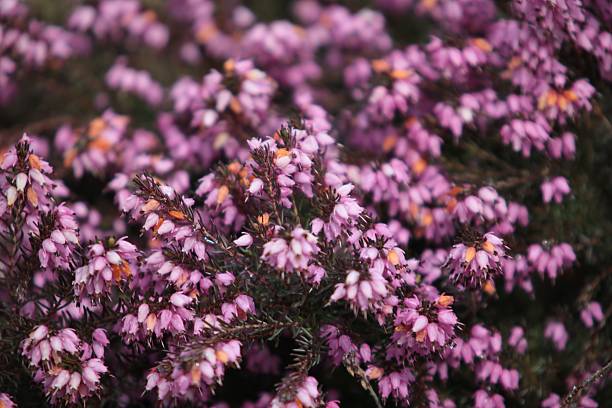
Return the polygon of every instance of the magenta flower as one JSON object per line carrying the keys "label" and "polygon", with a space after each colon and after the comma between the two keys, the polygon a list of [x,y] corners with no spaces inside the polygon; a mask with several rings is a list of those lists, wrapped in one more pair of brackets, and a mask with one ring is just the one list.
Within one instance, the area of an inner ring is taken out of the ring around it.
{"label": "magenta flower", "polygon": [[374,366],[369,369],[369,377],[374,379],[378,377],[378,390],[385,401],[390,395],[399,400],[406,400],[410,394],[410,390],[409,388],[411,384],[415,379],[414,375],[408,368],[400,371],[391,372],[388,374],[380,374]]}
{"label": "magenta flower", "polygon": [[549,203],[554,199],[555,203],[560,203],[565,195],[569,194],[571,191],[568,181],[563,177],[556,177],[551,180],[542,183],[541,188],[544,203]]}
{"label": "magenta flower", "polygon": [[452,296],[442,295],[433,301],[421,300],[417,296],[404,300],[403,305],[399,308],[394,322],[395,332],[392,337],[395,341],[397,346],[412,351],[425,354],[435,352],[449,345],[455,334],[455,327],[459,324],[457,317],[450,307],[455,300]]}
{"label": "magenta flower", "polygon": [[489,394],[483,390],[478,390],[474,395],[474,406],[477,408],[505,408],[504,398],[498,394]]}
{"label": "magenta flower", "polygon": [[308,376],[298,385],[294,392],[293,399],[291,400],[284,395],[278,395],[271,402],[271,407],[276,408],[296,408],[300,407],[313,408],[321,405],[320,396],[320,392],[318,386],[318,382],[314,377]]}
{"label": "magenta flower", "polygon": [[[50,395],[52,402],[62,401],[73,404],[84,400],[99,391],[101,376],[107,372],[108,368],[101,359],[91,355],[92,349],[90,345],[81,341],[73,329],[64,329],[52,334],[47,327],[42,325],[36,327],[21,344],[22,354],[29,360],[29,364],[34,372],[34,379],[42,384],[46,391]],[[103,340],[99,331],[96,336],[99,340]],[[69,363],[71,359],[75,360],[74,364]],[[107,340],[102,342],[108,344]]]}
{"label": "magenta flower", "polygon": [[222,380],[226,367],[237,365],[241,357],[241,345],[239,341],[233,340],[228,342],[220,343],[212,347],[207,347],[202,350],[198,362],[188,367],[184,367],[180,362],[180,356],[176,356],[176,360],[170,359],[164,361],[147,375],[146,391],[156,390],[158,399],[162,401],[177,398],[195,399],[198,394],[203,392],[208,395],[208,387]]}
{"label": "magenta flower", "polygon": [[153,79],[147,71],[141,70],[136,70],[127,66],[125,59],[118,59],[106,74],[106,82],[109,88],[123,92],[135,94],[141,98],[150,105],[155,106],[160,104],[164,96],[164,91],[161,85]]}
{"label": "magenta flower", "polygon": [[527,341],[524,337],[524,330],[521,326],[516,326],[512,328],[508,342],[509,345],[515,348],[518,353],[522,354],[526,351],[527,347]]}
{"label": "magenta flower", "polygon": [[109,292],[112,286],[117,284],[122,281],[128,280],[132,277],[134,268],[133,263],[138,256],[137,251],[135,246],[127,241],[126,236],[116,240],[112,237],[104,242],[99,242],[90,246],[88,250],[89,262],[85,265],[75,270],[75,277],[74,281],[75,293],[80,296],[89,296],[98,297]]}
{"label": "magenta flower", "polygon": [[533,244],[529,246],[528,251],[527,258],[531,267],[539,272],[542,277],[546,274],[549,278],[554,280],[562,270],[572,265],[576,260],[576,256],[571,246],[565,242],[558,245],[555,245],[549,248],[545,248],[537,244]]}
{"label": "magenta flower", "polygon": [[9,395],[5,393],[0,393],[0,403],[2,408],[15,408],[16,404],[14,403]]}
{"label": "magenta flower", "polygon": [[98,174],[103,173],[119,160],[120,148],[126,136],[127,127],[129,123],[129,118],[117,114],[108,109],[102,116],[93,120],[85,131],[75,131],[69,126],[63,126],[56,132],[54,145],[63,155],[63,163],[65,167],[72,168],[75,176],[79,178],[87,172]]}
{"label": "magenta flower", "polygon": [[596,302],[591,302],[580,312],[580,317],[585,326],[589,328],[593,327],[596,324],[600,322],[604,319],[604,314],[600,303]]}
{"label": "magenta flower", "polygon": [[449,253],[447,264],[450,269],[452,278],[461,283],[467,286],[473,287],[482,285],[493,277],[501,272],[501,262],[505,254],[505,248],[504,241],[492,233],[488,233],[483,236],[481,240],[477,241],[472,245],[458,244],[454,246]]}
{"label": "magenta flower", "polygon": [[567,342],[569,337],[564,325],[558,321],[549,321],[546,327],[544,332],[544,336],[549,339],[554,343],[555,348],[559,351],[561,351],[565,349]]}
{"label": "magenta flower", "polygon": [[297,271],[305,271],[319,250],[317,243],[317,239],[314,235],[298,226],[292,231],[287,239],[279,238],[275,238],[263,245],[262,259],[280,271],[286,271],[290,272]]}

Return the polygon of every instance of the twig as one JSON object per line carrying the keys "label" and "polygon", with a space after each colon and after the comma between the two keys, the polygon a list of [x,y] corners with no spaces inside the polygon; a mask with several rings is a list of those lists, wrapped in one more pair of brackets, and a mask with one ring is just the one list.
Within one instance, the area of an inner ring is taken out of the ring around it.
{"label": "twig", "polygon": [[350,375],[359,379],[361,385],[369,394],[377,408],[383,408],[383,406],[379,399],[377,394],[370,382],[367,375],[356,362],[355,359],[354,352],[348,354],[343,357],[343,364],[347,370]]}
{"label": "twig", "polygon": [[561,408],[575,407],[576,405],[575,399],[582,395],[585,392],[596,382],[606,377],[608,373],[612,370],[612,359],[610,359],[604,366],[599,369],[579,385],[573,387],[571,391],[567,394],[562,403]]}

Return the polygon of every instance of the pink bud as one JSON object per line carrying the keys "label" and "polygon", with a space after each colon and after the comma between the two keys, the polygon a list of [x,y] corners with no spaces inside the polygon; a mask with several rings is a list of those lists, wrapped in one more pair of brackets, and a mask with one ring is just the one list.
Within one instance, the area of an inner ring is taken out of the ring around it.
{"label": "pink bud", "polygon": [[69,372],[66,370],[61,370],[60,372],[51,384],[52,388],[59,389],[63,388],[69,381],[71,376]]}
{"label": "pink bud", "polygon": [[30,338],[33,342],[37,342],[41,340],[48,335],[48,328],[43,325],[39,325],[35,330],[31,332],[29,336]]}
{"label": "pink bud", "polygon": [[354,270],[347,275],[346,282],[347,285],[352,285],[356,284],[359,281],[360,273]]}
{"label": "pink bud", "polygon": [[82,373],[82,379],[90,385],[92,386],[96,384],[99,380],[99,376],[93,369],[89,367],[84,367]]}
{"label": "pink bud", "polygon": [[18,194],[17,190],[16,188],[11,186],[7,189],[6,194],[7,200],[7,204],[8,206],[12,206],[16,201]]}
{"label": "pink bud", "polygon": [[74,390],[77,390],[79,387],[81,383],[81,377],[80,373],[76,372],[75,372],[71,374],[70,378],[69,387]]}
{"label": "pink bud", "polygon": [[118,253],[114,251],[108,251],[106,254],[106,259],[112,264],[116,265],[120,265],[122,264],[122,260]]}
{"label": "pink bud", "polygon": [[57,252],[57,249],[55,245],[52,240],[48,239],[45,239],[42,244],[43,249],[47,252],[49,253],[53,253]]}
{"label": "pink bud", "polygon": [[417,332],[419,332],[425,328],[428,324],[429,323],[427,318],[426,317],[421,315],[416,320],[413,325],[412,331],[416,333]]}
{"label": "pink bud", "polygon": [[18,191],[24,191],[27,183],[28,179],[27,175],[23,173],[19,173],[16,177],[16,187]]}
{"label": "pink bud", "polygon": [[256,194],[262,190],[264,185],[262,180],[258,178],[256,178],[251,181],[251,183],[249,187],[249,192],[252,194]]}
{"label": "pink bud", "polygon": [[186,305],[191,303],[193,300],[192,298],[183,294],[179,292],[173,294],[170,298],[170,302],[174,305],[178,307],[182,307]]}
{"label": "pink bud", "polygon": [[51,238],[52,241],[58,244],[62,245],[66,243],[66,239],[64,235],[61,231],[57,230],[54,230],[51,234],[50,238]]}
{"label": "pink bud", "polygon": [[235,245],[239,246],[240,247],[248,247],[253,243],[253,239],[251,235],[247,233],[246,233],[237,239],[233,241]]}
{"label": "pink bud", "polygon": [[139,323],[143,323],[146,319],[149,314],[149,306],[146,304],[141,304],[138,309],[138,318],[137,318]]}
{"label": "pink bud", "polygon": [[174,229],[174,223],[168,220],[167,220],[163,222],[158,229],[157,233],[160,235],[162,235],[173,231]]}

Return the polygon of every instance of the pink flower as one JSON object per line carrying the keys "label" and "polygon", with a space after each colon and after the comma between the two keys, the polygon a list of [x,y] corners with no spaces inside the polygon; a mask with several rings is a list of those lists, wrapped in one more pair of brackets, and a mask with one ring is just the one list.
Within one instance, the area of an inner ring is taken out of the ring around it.
{"label": "pink flower", "polygon": [[478,390],[474,395],[474,408],[505,408],[504,398],[498,394],[489,394],[483,390]]}
{"label": "pink flower", "polygon": [[171,366],[171,371],[160,371],[160,366],[151,370],[147,376],[146,391],[157,389],[157,396],[160,401],[168,400],[172,398],[185,398],[193,391],[208,393],[208,387],[221,381],[224,375],[225,367],[238,365],[241,355],[241,343],[235,339],[230,341],[218,343],[213,346],[204,348],[200,354],[200,358],[188,365],[182,364],[180,360],[181,356],[166,359],[163,364]]}
{"label": "pink flower", "polygon": [[138,256],[138,254],[135,246],[127,241],[126,236],[117,240],[111,238],[103,242],[98,242],[89,246],[88,251],[89,260],[86,264],[80,267],[75,270],[74,288],[76,294],[82,297],[88,296],[99,297],[103,294],[109,293],[112,287],[118,284],[122,281],[131,279],[135,269],[134,262]]}
{"label": "pink flower", "polygon": [[593,327],[595,323],[601,322],[604,318],[604,315],[601,306],[598,302],[591,302],[580,312],[580,317],[585,326],[589,328]]}
{"label": "pink flower", "polygon": [[15,403],[14,403],[9,395],[5,393],[0,393],[0,407],[5,408],[15,408],[17,407]]}
{"label": "pink flower", "polygon": [[246,233],[237,239],[233,243],[240,247],[248,247],[253,244],[253,239],[251,235],[247,233]]}
{"label": "pink flower", "polygon": [[183,294],[179,292],[173,294],[170,298],[170,302],[175,306],[179,307],[183,307],[186,305],[190,304],[193,300],[194,299],[190,297]]}
{"label": "pink flower", "polygon": [[[413,350],[425,354],[439,350],[449,345],[449,342],[455,337],[455,328],[458,324],[458,319],[450,307],[454,301],[453,296],[441,295],[432,301],[422,300],[416,296],[404,300],[396,315],[394,323],[395,327],[395,332],[392,336],[395,342],[394,347],[402,349]],[[400,354],[395,350],[393,354]]]}
{"label": "pink flower", "polygon": [[554,280],[563,269],[572,265],[576,261],[576,256],[571,246],[565,242],[548,248],[545,248],[537,244],[530,245],[528,249],[527,258],[532,268],[538,271],[543,276],[546,274],[549,278]]}
{"label": "pink flower", "polygon": [[524,337],[524,330],[521,326],[516,326],[512,328],[508,341],[509,345],[516,349],[518,353],[522,354],[526,351],[527,345],[527,341]]}
{"label": "pink flower", "polygon": [[377,307],[376,304],[380,304],[388,294],[387,283],[379,271],[372,269],[370,271],[363,274],[355,270],[348,271],[346,277],[345,282],[337,284],[335,290],[330,298],[330,302],[336,302],[342,299],[346,300],[350,305],[352,309],[356,311],[360,310],[364,312],[370,308]]}
{"label": "pink flower", "polygon": [[275,238],[263,245],[262,259],[274,267],[283,272],[302,271],[306,270],[313,258],[318,252],[317,239],[314,235],[300,227],[296,227],[290,234],[290,241],[280,238]]}
{"label": "pink flower", "polygon": [[278,397],[277,397],[271,401],[271,407],[276,408],[292,408],[302,406],[308,408],[313,408],[321,405],[320,393],[317,380],[313,377],[307,375],[295,390],[294,392],[295,396],[295,402],[284,402]]}
{"label": "pink flower", "polygon": [[[415,376],[410,369],[406,368],[400,371],[397,371],[382,375],[378,380],[378,389],[383,399],[386,400],[391,395],[398,400],[407,400],[409,396],[409,386],[415,380]],[[370,377],[376,377],[376,376],[380,370],[370,370]]]}
{"label": "pink flower", "polygon": [[556,203],[560,203],[565,195],[569,194],[571,191],[568,181],[563,177],[556,177],[551,180],[544,182],[541,187],[542,194],[544,203],[549,203],[553,198]]}
{"label": "pink flower", "polygon": [[482,239],[469,246],[462,244],[458,244],[454,246],[449,253],[447,264],[450,269],[452,278],[465,285],[472,287],[482,285],[493,277],[501,272],[501,262],[505,254],[505,246],[503,240],[492,233],[486,233]]}
{"label": "pink flower", "polygon": [[561,322],[557,321],[551,321],[547,323],[544,333],[544,336],[552,340],[556,349],[560,351],[564,350],[566,346],[568,339],[568,334],[564,326]]}

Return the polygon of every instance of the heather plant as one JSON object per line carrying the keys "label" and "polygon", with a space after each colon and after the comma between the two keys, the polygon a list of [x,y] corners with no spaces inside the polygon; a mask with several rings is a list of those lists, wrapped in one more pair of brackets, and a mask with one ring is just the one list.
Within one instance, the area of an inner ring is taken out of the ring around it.
{"label": "heather plant", "polygon": [[457,0],[295,1],[130,0],[56,1],[0,0],[0,408],[52,406],[186,406],[263,408],[368,407],[606,407],[610,402],[612,260],[612,124],[612,5],[600,0],[530,1]]}

